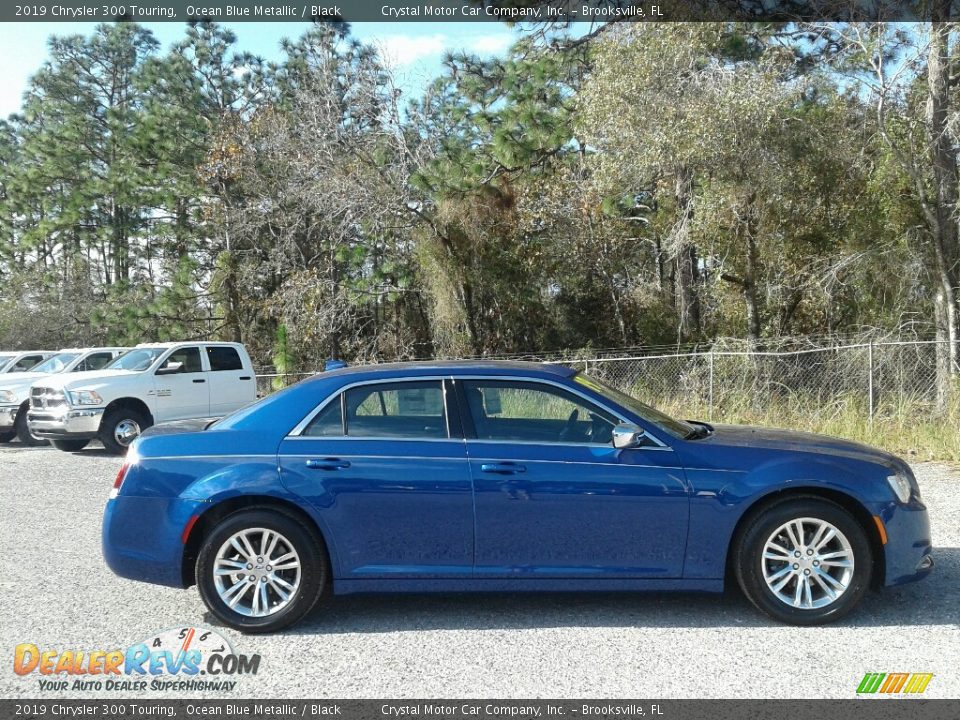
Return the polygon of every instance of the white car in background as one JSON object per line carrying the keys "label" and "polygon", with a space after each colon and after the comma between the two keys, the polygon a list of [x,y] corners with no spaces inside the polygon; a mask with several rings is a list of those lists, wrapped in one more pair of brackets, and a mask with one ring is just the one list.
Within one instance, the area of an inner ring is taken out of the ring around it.
{"label": "white car in background", "polygon": [[256,382],[251,360],[242,343],[196,341],[138,345],[102,370],[76,374],[63,374],[45,378],[34,383],[30,391],[29,432],[36,437],[50,440],[57,449],[70,452],[81,451],[92,439],[99,439],[107,451],[124,455],[129,445],[148,427],[161,422],[222,417],[256,400]]}
{"label": "white car in background", "polygon": [[30,351],[0,351],[0,374],[25,372],[29,370],[39,363],[56,354],[56,351],[42,351],[32,350]]}
{"label": "white car in background", "polygon": [[26,372],[15,372],[8,375],[0,375],[0,442],[9,442],[15,437],[24,445],[36,445],[45,442],[35,438],[30,434],[27,423],[30,387],[37,380],[52,374],[84,372],[101,369],[110,363],[129,349],[121,347],[97,347],[89,348],[64,349],[55,354],[47,353],[47,358]]}

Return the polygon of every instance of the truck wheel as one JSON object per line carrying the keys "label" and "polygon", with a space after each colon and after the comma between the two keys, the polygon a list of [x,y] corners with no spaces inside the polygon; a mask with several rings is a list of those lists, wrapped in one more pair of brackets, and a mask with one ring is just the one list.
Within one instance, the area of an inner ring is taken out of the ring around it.
{"label": "truck wheel", "polygon": [[17,438],[22,445],[30,447],[48,444],[46,440],[34,438],[30,433],[27,421],[27,403],[24,403],[18,412],[14,426],[15,433]]}
{"label": "truck wheel", "polygon": [[84,449],[88,445],[89,441],[84,439],[64,439],[62,440],[52,440],[51,442],[54,448],[61,451],[68,452],[78,452]]}
{"label": "truck wheel", "polygon": [[150,426],[151,422],[136,410],[121,407],[106,414],[101,423],[98,437],[107,451],[116,455],[125,455],[130,444],[146,429]]}

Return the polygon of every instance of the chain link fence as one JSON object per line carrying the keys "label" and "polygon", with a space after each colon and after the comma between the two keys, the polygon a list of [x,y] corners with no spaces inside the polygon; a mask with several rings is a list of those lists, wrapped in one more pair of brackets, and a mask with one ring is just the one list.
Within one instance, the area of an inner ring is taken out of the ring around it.
{"label": "chain link fence", "polygon": [[[708,350],[678,353],[613,355],[545,356],[529,355],[518,358],[570,365],[656,406],[685,413],[686,417],[751,419],[776,409],[823,414],[849,409],[871,420],[878,412],[935,412],[943,410],[944,390],[937,371],[937,340],[909,340],[861,343],[778,351],[731,350],[712,348]],[[257,375],[258,393],[262,396],[315,374],[306,372],[282,374],[264,372]]]}
{"label": "chain link fence", "polygon": [[656,406],[689,410],[700,417],[756,417],[778,407],[798,412],[806,408],[818,413],[852,409],[871,419],[879,412],[901,412],[908,407],[913,413],[925,408],[932,412],[942,411],[945,400],[943,385],[937,374],[937,342],[920,340],[860,344],[779,352],[728,351],[720,350],[627,357],[602,357],[564,362]]}
{"label": "chain link fence", "polygon": [[275,391],[296,383],[306,378],[311,377],[318,373],[314,372],[284,373],[272,373],[265,371],[257,371],[256,375],[257,397],[263,397]]}

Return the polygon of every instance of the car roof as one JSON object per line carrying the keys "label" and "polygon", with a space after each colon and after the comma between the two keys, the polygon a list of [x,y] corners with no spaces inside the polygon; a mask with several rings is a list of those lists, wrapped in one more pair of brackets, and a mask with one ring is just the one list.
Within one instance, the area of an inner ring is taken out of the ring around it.
{"label": "car roof", "polygon": [[129,347],[113,346],[94,346],[96,347],[72,348],[63,348],[57,351],[57,353],[85,353],[101,351],[125,351],[130,349]]}
{"label": "car roof", "polygon": [[172,341],[164,342],[142,343],[136,345],[136,348],[170,348],[185,345],[205,345],[224,346],[241,347],[242,343],[237,343],[225,341],[197,340],[185,340],[183,341]]}
{"label": "car roof", "polygon": [[416,361],[350,366],[320,373],[317,378],[348,377],[355,376],[359,379],[372,379],[377,377],[390,378],[439,374],[456,376],[477,374],[510,376],[515,374],[539,377],[555,377],[566,378],[576,374],[577,370],[565,365],[509,360],[435,360],[433,361]]}

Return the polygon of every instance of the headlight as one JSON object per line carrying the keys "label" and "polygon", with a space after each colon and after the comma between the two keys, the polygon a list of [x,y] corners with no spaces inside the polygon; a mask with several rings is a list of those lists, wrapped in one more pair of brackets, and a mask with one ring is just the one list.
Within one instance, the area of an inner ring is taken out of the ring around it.
{"label": "headlight", "polygon": [[10,390],[0,390],[0,403],[8,404],[12,404],[17,402],[16,396],[14,392]]}
{"label": "headlight", "polygon": [[908,478],[904,475],[900,473],[887,476],[887,481],[893,491],[899,500],[904,504],[908,503],[911,495],[911,484]]}
{"label": "headlight", "polygon": [[81,390],[71,391],[69,393],[71,404],[76,405],[100,405],[104,402],[99,394],[93,391]]}

